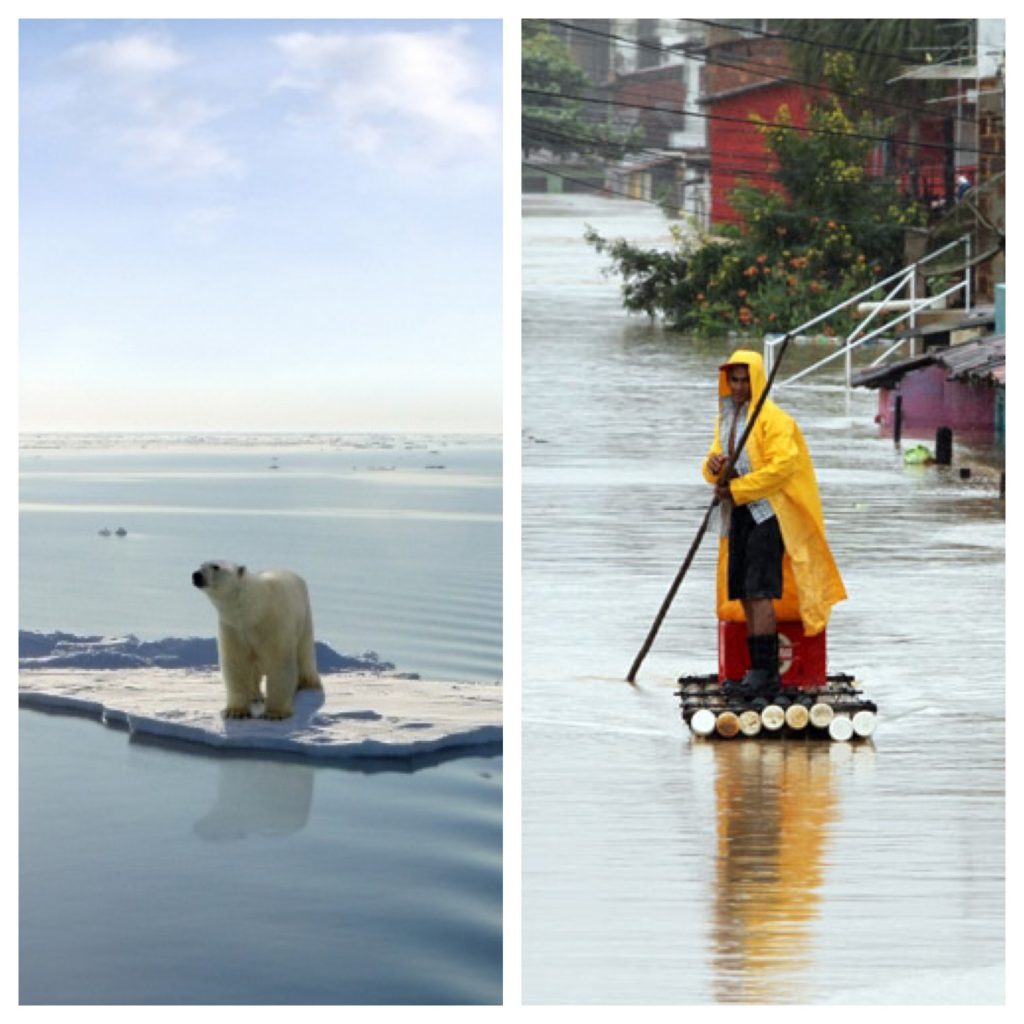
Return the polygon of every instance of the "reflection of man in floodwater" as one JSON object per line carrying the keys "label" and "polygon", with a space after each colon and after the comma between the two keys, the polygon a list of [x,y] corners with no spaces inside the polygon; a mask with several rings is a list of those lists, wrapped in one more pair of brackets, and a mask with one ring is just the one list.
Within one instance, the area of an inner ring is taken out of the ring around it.
{"label": "reflection of man in floodwater", "polygon": [[715,996],[718,1002],[801,1002],[801,976],[815,965],[810,923],[818,916],[829,832],[836,813],[830,744],[757,742],[715,744],[718,849],[715,876],[714,933]]}
{"label": "reflection of man in floodwater", "polygon": [[719,479],[729,458],[736,452],[746,425],[767,384],[762,357],[753,351],[738,350],[719,369],[719,408],[713,444],[702,467],[706,480],[714,485],[721,504],[722,522],[718,574],[719,619],[745,619],[751,668],[742,682],[726,682],[727,690],[745,698],[774,696],[779,688],[777,619],[802,620],[805,633],[811,636],[825,629],[832,605],[847,596],[826,540],[821,505],[813,464],[798,424],[770,399],[766,399],[729,480]]}

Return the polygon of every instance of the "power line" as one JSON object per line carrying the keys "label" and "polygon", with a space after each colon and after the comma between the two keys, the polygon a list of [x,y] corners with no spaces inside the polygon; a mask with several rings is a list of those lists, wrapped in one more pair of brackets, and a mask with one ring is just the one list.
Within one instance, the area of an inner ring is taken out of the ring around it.
{"label": "power line", "polygon": [[[770,30],[765,30],[750,26],[743,26],[737,30],[747,33],[756,34],[763,37],[774,38],[816,47],[825,50],[843,51],[863,56],[881,57],[901,61],[906,61],[912,59],[904,54],[894,54],[889,52],[837,43],[823,43],[808,37],[787,34]],[[681,18],[676,20],[709,26],[736,30],[737,26],[722,22],[711,20],[688,18]],[[953,48],[950,44],[947,48]]]}
{"label": "power line", "polygon": [[[523,116],[523,137],[542,135],[570,143],[579,143],[593,149],[613,152],[624,151],[632,156],[647,154],[660,157],[668,156],[684,158],[684,151],[653,145],[647,145],[609,138],[602,139],[580,132],[572,132],[557,122],[527,114]],[[710,163],[720,168],[747,169],[757,173],[762,167],[778,166],[777,158],[769,150],[758,153],[727,153],[717,156],[708,152],[707,158]],[[876,180],[887,176],[865,171],[868,176]],[[594,120],[587,123],[599,126],[604,122]],[[909,164],[904,158],[904,166],[909,170]]]}
{"label": "power line", "polygon": [[[732,61],[694,53],[690,55],[692,59],[700,61],[703,65],[729,68],[739,71],[753,71],[759,78],[787,85],[799,85],[805,88],[830,95],[842,96],[862,102],[868,102],[919,115],[930,115],[932,112],[911,104],[877,96],[872,96],[836,88],[787,75],[772,74],[776,69],[771,65],[754,60]],[[673,48],[603,32],[549,18],[548,23],[576,32],[622,43],[637,48],[665,54],[677,55]],[[973,125],[978,123],[970,118],[953,118],[964,124]],[[676,18],[685,22],[698,22],[698,18]],[[784,39],[784,35],[774,36],[770,33],[763,33],[766,37]],[[764,72],[757,69],[769,69]]]}
{"label": "power line", "polygon": [[[677,110],[645,104],[633,103],[605,98],[596,98],[564,93],[555,93],[524,87],[520,90],[524,95],[602,105],[640,111],[648,111],[675,117],[691,117],[750,126],[749,118],[710,114],[685,109]],[[892,143],[891,137],[863,132],[846,132],[829,129],[818,129],[762,119],[758,124],[762,127],[801,132],[808,135],[824,135],[840,138],[861,139],[874,142]],[[938,150],[944,153],[967,153],[979,155],[1002,156],[998,151],[966,146],[950,146],[943,143],[931,143],[922,141],[915,144],[918,149]]]}
{"label": "power line", "polygon": [[[757,156],[751,154],[749,158],[737,157],[730,159],[714,159],[709,162],[712,169],[725,174],[776,182],[780,181],[778,165],[770,166],[775,160],[768,154]],[[623,148],[623,144],[612,141],[599,141],[582,134],[572,133],[537,120],[534,124],[524,125],[524,136],[542,143],[546,140],[571,144],[580,143],[599,151],[617,152]],[[857,187],[868,188],[898,187],[899,175],[891,176],[866,173],[862,181],[854,183]],[[665,151],[652,147],[629,147],[630,155],[645,154],[654,157],[663,156]],[[818,181],[837,183],[844,179],[832,176],[819,176]],[[905,167],[903,172],[908,174],[911,168]]]}
{"label": "power line", "polygon": [[[873,50],[863,46],[850,46],[845,43],[824,43],[817,39],[812,39],[808,36],[796,36],[772,30],[758,29],[753,26],[742,26],[738,31],[756,35],[769,39],[778,39],[793,43],[800,43],[806,46],[814,46],[822,50],[842,50],[848,53],[855,53],[860,56],[877,57],[886,57],[892,60],[908,60],[913,59],[904,53],[891,53],[886,50]],[[689,22],[694,25],[706,25],[718,29],[731,29],[736,30],[738,26],[730,25],[726,22],[714,22],[705,18],[695,17],[678,17],[676,22]],[[947,43],[945,49],[959,49],[959,47]]]}
{"label": "power line", "polygon": [[[931,110],[885,98],[842,90],[789,75],[771,73],[777,70],[774,66],[754,61],[732,62],[720,58],[715,59],[707,55],[690,54],[691,58],[704,64],[748,71],[753,70],[763,79],[791,85],[798,85],[810,90],[830,95],[839,96],[877,106],[882,106],[922,116],[932,115]],[[555,19],[546,19],[549,24],[557,25],[575,32],[622,43],[641,49],[675,56],[678,52],[672,48],[595,30]],[[764,37],[781,39],[796,38],[762,31]],[[971,125],[975,122],[966,118],[953,117],[951,120]],[[722,25],[717,22],[702,22],[698,19],[675,19],[713,25]],[[824,49],[850,49],[838,46],[834,47],[818,44]]]}

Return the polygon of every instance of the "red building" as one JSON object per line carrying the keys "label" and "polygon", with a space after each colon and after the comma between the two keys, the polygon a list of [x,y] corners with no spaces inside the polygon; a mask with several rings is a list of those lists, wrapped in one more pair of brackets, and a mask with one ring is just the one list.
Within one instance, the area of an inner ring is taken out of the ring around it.
{"label": "red building", "polygon": [[711,220],[713,224],[735,222],[738,216],[728,200],[732,192],[740,184],[748,184],[766,191],[782,191],[773,174],[776,164],[762,134],[751,120],[752,114],[772,124],[778,121],[780,108],[787,107],[794,125],[799,126],[806,124],[805,110],[810,96],[803,87],[774,82],[745,85],[703,99],[709,115],[708,133],[711,175]]}
{"label": "red building", "polygon": [[[718,225],[738,219],[729,201],[730,193],[742,182],[767,190],[780,190],[772,175],[775,164],[764,138],[751,119],[754,115],[768,122],[778,122],[780,108],[787,108],[794,126],[806,125],[806,107],[820,94],[817,90],[794,84],[783,41],[773,37],[737,38],[719,42],[707,48],[702,95],[699,101],[708,118],[708,144],[711,166],[711,222]],[[938,108],[934,117],[921,117],[915,122],[916,145],[911,145],[906,124],[893,139],[878,145],[868,162],[869,173],[896,180],[904,194],[913,195],[934,210],[952,204],[959,174],[965,175],[971,184],[976,184],[974,167],[956,166],[952,116]],[[953,94],[958,86],[954,81],[949,87]]]}
{"label": "red building", "polygon": [[801,126],[806,123],[805,109],[811,98],[811,91],[789,81],[791,74],[784,43],[780,38],[761,37],[736,37],[715,43],[706,48],[701,103],[708,120],[708,144],[711,166],[711,224],[733,223],[738,217],[729,202],[730,193],[740,184],[747,183],[765,190],[780,190],[772,175],[775,163],[762,134],[751,120],[753,114],[768,122],[777,122],[780,108],[787,107],[794,125]]}

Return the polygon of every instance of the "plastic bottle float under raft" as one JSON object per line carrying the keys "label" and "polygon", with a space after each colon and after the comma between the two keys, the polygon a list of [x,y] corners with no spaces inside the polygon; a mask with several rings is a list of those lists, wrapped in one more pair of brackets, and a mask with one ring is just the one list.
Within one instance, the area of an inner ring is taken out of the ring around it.
{"label": "plastic bottle float under raft", "polygon": [[878,707],[856,687],[854,677],[845,674],[827,675],[826,632],[807,637],[800,622],[783,621],[778,623],[780,692],[774,700],[729,698],[723,693],[722,681],[742,679],[750,665],[746,640],[746,625],[741,621],[718,621],[718,673],[704,676],[684,676],[678,679],[682,716],[695,736],[711,738],[819,738],[843,742],[863,740],[873,735]]}
{"label": "plastic bottle float under raft", "polygon": [[832,674],[822,686],[784,686],[772,702],[760,697],[751,701],[725,697],[717,674],[704,676],[683,676],[678,681],[682,717],[695,736],[703,738],[819,738],[842,742],[862,740],[871,736],[876,725],[877,706],[855,687],[853,676]]}

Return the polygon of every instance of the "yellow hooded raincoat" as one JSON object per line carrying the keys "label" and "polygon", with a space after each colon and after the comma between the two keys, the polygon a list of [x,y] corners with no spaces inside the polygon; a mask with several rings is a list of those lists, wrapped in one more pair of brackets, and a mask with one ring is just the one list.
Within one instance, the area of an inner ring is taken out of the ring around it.
{"label": "yellow hooded raincoat", "polygon": [[[812,461],[798,424],[768,398],[745,445],[752,471],[731,480],[731,493],[736,504],[743,504],[766,497],[777,517],[785,548],[782,598],[774,603],[779,621],[802,621],[805,633],[812,636],[825,630],[832,606],[847,595],[826,540],[821,503]],[[717,578],[717,607],[720,620],[743,621],[741,602],[727,600],[728,537],[720,538]],[[725,365],[747,364],[752,387],[747,416],[751,415],[767,383],[762,356],[754,351],[737,350]],[[714,441],[708,455],[722,452],[721,411],[716,421]],[[719,373],[719,394],[721,399],[730,395],[724,366]],[[703,467],[704,478],[713,485],[716,481],[705,460]]]}

